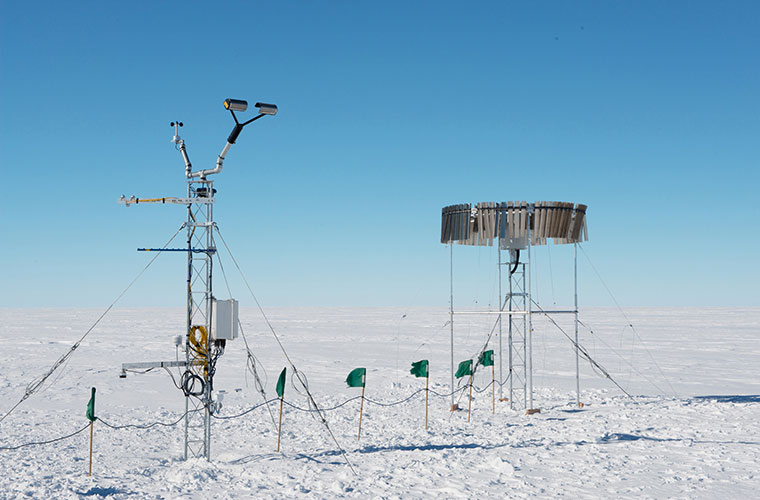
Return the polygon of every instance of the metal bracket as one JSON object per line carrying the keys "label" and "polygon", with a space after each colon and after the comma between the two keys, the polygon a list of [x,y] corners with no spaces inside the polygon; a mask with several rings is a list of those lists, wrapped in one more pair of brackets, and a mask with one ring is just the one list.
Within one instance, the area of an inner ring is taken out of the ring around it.
{"label": "metal bracket", "polygon": [[121,369],[120,378],[126,378],[126,374],[127,370],[142,369],[161,368],[182,367],[186,367],[192,364],[203,364],[199,362],[195,363],[189,363],[186,361],[160,361],[158,362],[145,362],[127,363],[123,363]]}

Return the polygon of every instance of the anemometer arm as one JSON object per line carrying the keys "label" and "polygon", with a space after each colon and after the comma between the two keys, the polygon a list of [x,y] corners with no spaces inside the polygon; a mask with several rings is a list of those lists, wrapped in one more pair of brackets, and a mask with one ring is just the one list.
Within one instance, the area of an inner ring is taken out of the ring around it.
{"label": "anemometer arm", "polygon": [[181,153],[183,157],[186,167],[185,171],[187,177],[189,177],[192,167],[191,163],[189,159],[184,141],[180,137],[178,131],[180,127],[183,127],[183,123],[178,121],[176,122],[172,122],[169,124],[175,128],[175,134],[171,142],[178,145],[178,149]]}
{"label": "anemometer arm", "polygon": [[186,176],[188,176],[192,170],[192,166],[187,153],[185,145],[183,140],[181,140],[179,145],[179,149],[183,157],[185,163],[186,169]]}

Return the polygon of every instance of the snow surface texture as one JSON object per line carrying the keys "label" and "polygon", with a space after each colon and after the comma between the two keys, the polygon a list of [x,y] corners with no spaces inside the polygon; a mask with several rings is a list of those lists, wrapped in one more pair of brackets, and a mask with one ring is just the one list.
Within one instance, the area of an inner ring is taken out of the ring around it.
{"label": "snow surface texture", "polygon": [[[581,365],[582,409],[575,407],[574,355],[567,339],[550,323],[537,317],[534,325],[535,405],[542,413],[528,416],[498,401],[495,415],[491,415],[490,369],[477,372],[473,397],[471,423],[465,411],[449,413],[449,398],[430,395],[430,430],[424,430],[424,392],[395,407],[365,402],[361,441],[357,441],[359,399],[326,413],[330,426],[358,474],[354,475],[321,425],[309,414],[285,406],[281,453],[275,453],[277,431],[265,406],[242,417],[212,422],[212,461],[182,459],[182,425],[115,430],[96,421],[93,476],[87,477],[89,431],[52,444],[0,452],[0,498],[346,498],[756,498],[760,489],[760,379],[760,309],[679,309],[626,310],[634,331],[616,309],[584,309],[581,318],[594,332],[581,328],[581,343],[635,399],[631,400],[583,361]],[[184,399],[163,369],[119,379],[121,362],[175,360],[174,336],[183,333],[184,317],[180,309],[113,310],[38,394],[33,395],[0,425],[0,447],[63,436],[86,426],[85,410],[92,386],[97,387],[96,415],[112,425],[175,421],[184,412]],[[343,383],[347,373],[358,365],[367,367],[366,398],[383,402],[399,401],[425,385],[408,373],[412,360],[430,359],[431,390],[449,392],[449,333],[446,309],[382,309],[271,309],[270,317],[293,361],[306,375],[319,405],[333,407],[361,393]],[[101,315],[99,310],[0,310],[0,343],[0,412],[4,414],[22,395],[26,384],[40,375]],[[246,369],[242,338],[231,342],[218,364],[215,389],[227,392],[220,416],[232,416],[262,402]],[[249,343],[266,371],[267,396],[273,399],[277,375],[286,363],[259,313],[245,308],[240,314]],[[477,355],[490,328],[493,317],[457,317],[455,361]],[[287,383],[285,401],[307,408],[307,401]],[[572,321],[566,317],[559,324],[572,335]],[[276,420],[277,403],[270,405]]]}

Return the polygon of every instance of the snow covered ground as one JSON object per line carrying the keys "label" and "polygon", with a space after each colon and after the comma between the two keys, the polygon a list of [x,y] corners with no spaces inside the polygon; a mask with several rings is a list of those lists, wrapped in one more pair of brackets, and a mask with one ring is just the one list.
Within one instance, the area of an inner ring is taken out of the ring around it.
{"label": "snow covered ground", "polygon": [[[395,407],[365,402],[361,441],[357,440],[359,399],[325,413],[331,428],[355,469],[354,474],[322,426],[310,414],[285,406],[281,453],[275,453],[277,432],[265,406],[239,418],[213,421],[212,461],[182,459],[182,425],[116,430],[96,421],[93,477],[87,477],[88,432],[51,444],[0,452],[0,498],[293,498],[529,498],[757,498],[760,487],[760,308],[627,309],[627,319],[614,309],[583,309],[580,340],[633,399],[581,362],[582,410],[575,407],[574,355],[565,336],[545,319],[536,318],[534,345],[536,416],[509,409],[509,403],[497,402],[496,415],[491,414],[491,389],[474,393],[470,423],[466,411],[450,413],[448,398],[431,395],[429,430],[424,430],[424,392]],[[175,421],[184,412],[184,399],[164,370],[118,378],[121,362],[175,360],[173,336],[183,333],[184,311],[171,309],[117,309],[111,312],[48,383],[0,424],[0,447],[63,436],[86,426],[85,410],[92,385],[97,388],[96,415],[113,425]],[[440,393],[449,392],[449,333],[446,309],[297,309],[268,310],[271,320],[293,361],[306,375],[319,404],[330,408],[360,394],[360,389],[346,388],[345,377],[355,366],[367,367],[367,398],[381,402],[399,401],[425,385],[408,373],[411,361],[430,359],[431,388]],[[1,309],[0,314],[0,413],[4,414],[21,397],[27,383],[44,372],[95,320],[102,311],[49,309]],[[232,416],[263,402],[246,370],[242,338],[230,343],[218,366],[215,389],[226,391],[221,416]],[[260,315],[251,308],[240,312],[247,338],[266,373],[266,394],[273,399],[276,377],[286,362]],[[492,317],[456,318],[456,361],[476,355],[490,329]],[[295,406],[307,407],[305,399],[288,383],[284,397]],[[475,378],[476,389],[488,386],[491,373],[482,369]],[[558,318],[560,326],[572,335],[571,320]]]}

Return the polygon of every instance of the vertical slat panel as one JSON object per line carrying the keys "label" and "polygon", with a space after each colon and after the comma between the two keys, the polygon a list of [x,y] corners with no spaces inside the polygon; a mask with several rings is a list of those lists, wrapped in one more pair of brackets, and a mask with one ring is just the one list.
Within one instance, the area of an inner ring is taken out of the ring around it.
{"label": "vertical slat panel", "polygon": [[552,238],[557,238],[558,236],[559,220],[559,216],[557,208],[558,206],[558,202],[552,202],[552,225],[551,230]]}
{"label": "vertical slat panel", "polygon": [[500,226],[499,231],[500,231],[499,235],[500,239],[506,238],[507,230],[507,206],[506,202],[500,202],[500,215],[499,220]]}
{"label": "vertical slat panel", "polygon": [[582,204],[578,204],[576,208],[579,211],[575,213],[580,216],[578,223],[575,233],[575,241],[579,242],[582,241],[582,233],[585,222],[586,215],[585,213],[587,206]]}
{"label": "vertical slat panel", "polygon": [[574,205],[571,213],[570,226],[567,231],[567,235],[568,243],[575,243],[575,223],[579,221],[576,216],[576,211]]}
{"label": "vertical slat panel", "polygon": [[489,222],[489,239],[491,242],[491,246],[493,243],[493,241],[496,237],[496,208],[495,210],[496,203],[492,202],[489,202],[488,218]]}
{"label": "vertical slat panel", "polygon": [[469,215],[465,209],[463,203],[462,210],[460,210],[459,220],[460,226],[460,242],[463,244],[467,244],[467,239],[469,235]]}
{"label": "vertical slat panel", "polygon": [[521,202],[515,200],[515,220],[514,218],[515,226],[515,238],[519,238],[521,236],[522,228],[521,206]]}
{"label": "vertical slat panel", "polygon": [[546,210],[545,208],[546,202],[544,201],[537,202],[538,224],[537,232],[540,238],[541,244],[545,241],[546,235]]}
{"label": "vertical slat panel", "polygon": [[566,211],[565,220],[565,226],[562,232],[562,238],[564,238],[566,243],[570,240],[570,232],[572,228],[573,218],[573,203],[565,203],[565,213]]}
{"label": "vertical slat panel", "polygon": [[467,205],[463,203],[460,207],[459,219],[460,229],[460,235],[459,239],[462,243],[466,243],[466,240],[468,236],[469,218],[469,213],[466,209]]}
{"label": "vertical slat panel", "polygon": [[557,231],[558,237],[561,240],[566,236],[564,231],[566,219],[566,214],[568,213],[565,209],[567,203],[561,202],[559,203],[560,211],[559,209],[560,214],[558,227]]}
{"label": "vertical slat panel", "polygon": [[453,228],[454,234],[454,238],[457,242],[461,240],[461,218],[460,214],[461,208],[461,204],[456,206],[455,211],[453,215],[453,221],[454,226]]}
{"label": "vertical slat panel", "polygon": [[445,243],[448,241],[447,238],[447,208],[449,207],[445,207],[442,209],[441,232],[441,243]]}

